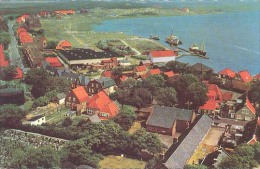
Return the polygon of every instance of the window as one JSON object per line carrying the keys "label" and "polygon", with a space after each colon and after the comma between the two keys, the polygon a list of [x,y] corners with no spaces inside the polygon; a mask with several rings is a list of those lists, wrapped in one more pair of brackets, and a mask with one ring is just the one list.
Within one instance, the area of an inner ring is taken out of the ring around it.
{"label": "window", "polygon": [[71,101],[71,97],[68,97],[68,101]]}
{"label": "window", "polygon": [[100,116],[105,117],[109,117],[109,114],[105,113],[100,113]]}
{"label": "window", "polygon": [[73,102],[77,101],[76,100],[76,98],[73,98]]}
{"label": "window", "polygon": [[99,84],[96,84],[96,88],[100,87],[99,86]]}
{"label": "window", "polygon": [[94,83],[92,83],[91,86],[94,87]]}

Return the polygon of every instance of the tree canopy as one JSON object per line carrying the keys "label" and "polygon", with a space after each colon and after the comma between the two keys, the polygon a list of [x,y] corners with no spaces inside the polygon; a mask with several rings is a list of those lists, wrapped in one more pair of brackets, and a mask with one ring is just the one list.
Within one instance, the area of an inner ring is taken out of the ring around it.
{"label": "tree canopy", "polygon": [[11,65],[11,66],[4,67],[1,71],[1,78],[4,80],[14,80],[12,79],[16,76],[17,72],[16,67]]}
{"label": "tree canopy", "polygon": [[21,119],[27,114],[17,106],[12,104],[7,104],[5,105],[0,106],[0,126],[5,126],[10,127],[17,126],[21,124]]}
{"label": "tree canopy", "polygon": [[136,120],[137,116],[132,107],[130,106],[125,105],[121,107],[120,112],[116,117],[114,117],[113,121],[118,124],[125,130],[129,130],[134,122]]}
{"label": "tree canopy", "polygon": [[172,106],[177,103],[177,98],[175,89],[170,87],[165,87],[167,88],[160,88],[156,93],[155,98],[157,102],[159,105],[168,106]]}

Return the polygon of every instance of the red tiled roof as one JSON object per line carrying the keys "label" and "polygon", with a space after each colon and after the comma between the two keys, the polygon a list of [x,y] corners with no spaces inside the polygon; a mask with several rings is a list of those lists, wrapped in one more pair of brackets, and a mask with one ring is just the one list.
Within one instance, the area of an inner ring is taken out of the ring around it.
{"label": "red tiled roof", "polygon": [[253,138],[247,142],[248,144],[252,145],[256,143],[257,141],[256,135],[253,135]]}
{"label": "red tiled roof", "polygon": [[69,48],[73,47],[72,46],[71,43],[69,41],[65,40],[64,40],[60,42],[59,43],[56,48],[56,49],[60,50],[59,49],[63,50],[62,49],[70,47]]}
{"label": "red tiled roof", "polygon": [[246,103],[245,104],[250,111],[255,114],[256,112],[255,108],[253,106],[250,102],[248,98],[246,98]]}
{"label": "red tiled roof", "polygon": [[257,123],[258,126],[260,126],[260,116],[258,116]]}
{"label": "red tiled roof", "polygon": [[238,73],[241,78],[245,84],[246,83],[251,82],[253,80],[250,74],[247,70],[243,70],[245,71],[239,71]]}
{"label": "red tiled roof", "polygon": [[27,30],[25,28],[19,27],[16,32],[18,36],[21,32],[27,32]]}
{"label": "red tiled roof", "polygon": [[[104,112],[109,114],[109,118],[114,117],[118,112],[119,111],[117,105],[111,100],[110,99],[108,95],[103,90],[95,94],[91,99],[90,97],[87,101],[87,107],[94,109],[96,109],[100,111],[100,112]],[[101,117],[102,121],[103,120],[107,118]]]}
{"label": "red tiled roof", "polygon": [[17,67],[16,69],[17,73],[15,77],[13,78],[15,79],[19,79],[23,78],[23,73],[21,69],[19,68],[21,67]]}
{"label": "red tiled roof", "polygon": [[213,110],[211,111],[215,110],[220,107],[219,102],[218,102],[214,100],[208,100],[204,105],[199,107],[199,109],[204,110]]}
{"label": "red tiled roof", "polygon": [[9,65],[9,61],[7,60],[6,59],[4,53],[4,49],[3,45],[0,44],[0,67],[5,67]]}
{"label": "red tiled roof", "polygon": [[161,73],[160,69],[151,69],[149,72],[150,75],[157,75]]}
{"label": "red tiled roof", "polygon": [[260,80],[260,73],[258,74],[256,74],[253,78],[257,80]]}
{"label": "red tiled roof", "polygon": [[102,60],[101,63],[112,63],[114,61],[111,59],[105,59],[107,60]]}
{"label": "red tiled roof", "polygon": [[176,51],[170,50],[158,50],[154,51],[151,51],[150,54],[152,57],[169,57],[176,56],[178,55],[174,52]]}
{"label": "red tiled roof", "polygon": [[[213,97],[215,94],[215,99],[222,101],[223,98],[222,93],[218,86],[215,84],[207,84],[208,88],[208,94],[206,95]],[[212,99],[214,98],[210,98],[208,99]]]}
{"label": "red tiled roof", "polygon": [[223,101],[231,101],[233,96],[233,93],[231,92],[226,92],[224,93],[223,94]]}
{"label": "red tiled roof", "polygon": [[163,73],[169,77],[174,77],[174,75],[175,75],[173,71],[167,71],[169,72],[165,72]]}
{"label": "red tiled roof", "polygon": [[147,71],[147,68],[144,66],[139,66],[135,67],[135,69],[138,73],[139,72]]}
{"label": "red tiled roof", "polygon": [[63,66],[57,57],[47,57],[45,60],[45,61],[50,63],[51,67],[62,67]]}
{"label": "red tiled roof", "polygon": [[83,86],[80,86],[76,88],[72,90],[72,91],[79,101],[81,103],[87,101],[87,100],[89,97],[86,91]]}
{"label": "red tiled roof", "polygon": [[219,74],[231,77],[232,78],[234,78],[236,76],[236,72],[235,72],[232,70],[228,68],[227,68],[223,70],[218,73]]}
{"label": "red tiled roof", "polygon": [[111,78],[112,76],[112,71],[108,70],[107,71],[103,71],[102,74],[103,77],[106,77]]}
{"label": "red tiled roof", "polygon": [[122,75],[120,78],[121,82],[123,82],[127,80],[129,78],[125,75]]}
{"label": "red tiled roof", "polygon": [[58,14],[65,14],[63,15],[71,14],[75,14],[75,10],[56,10],[55,13]]}
{"label": "red tiled roof", "polygon": [[16,21],[18,23],[24,22],[26,18],[31,17],[27,14],[23,14],[23,15],[17,18]]}

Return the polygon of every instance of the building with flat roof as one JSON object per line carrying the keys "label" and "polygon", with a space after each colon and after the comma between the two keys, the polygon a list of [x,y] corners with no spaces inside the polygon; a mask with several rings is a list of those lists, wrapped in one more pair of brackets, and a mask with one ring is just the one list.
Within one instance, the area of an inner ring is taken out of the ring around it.
{"label": "building with flat roof", "polygon": [[107,51],[103,52],[96,52],[96,51],[89,49],[85,49],[77,48],[75,49],[58,51],[59,56],[64,62],[70,66],[79,66],[92,64],[99,63],[104,59],[111,59],[109,58],[115,57],[118,59],[122,60],[124,58],[116,53]]}

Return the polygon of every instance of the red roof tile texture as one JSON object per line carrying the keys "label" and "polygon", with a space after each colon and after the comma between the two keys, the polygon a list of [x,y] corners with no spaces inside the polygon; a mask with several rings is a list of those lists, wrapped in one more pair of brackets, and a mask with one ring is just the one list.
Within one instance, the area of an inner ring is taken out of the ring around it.
{"label": "red roof tile texture", "polygon": [[66,40],[64,40],[60,42],[59,43],[56,48],[58,50],[62,50],[66,48],[71,48],[72,46],[70,42]]}
{"label": "red roof tile texture", "polygon": [[158,50],[154,51],[151,51],[150,54],[152,57],[168,57],[177,56],[177,52],[176,54],[175,51],[171,50]]}
{"label": "red roof tile texture", "polygon": [[23,14],[23,15],[17,18],[16,21],[18,23],[26,22],[25,21],[25,19],[31,17],[27,14]]}
{"label": "red roof tile texture", "polygon": [[0,67],[5,67],[9,65],[9,61],[5,58],[4,52],[4,48],[3,45],[0,44]]}
{"label": "red roof tile texture", "polygon": [[103,71],[102,74],[103,77],[106,77],[111,78],[112,76],[112,71],[106,70],[108,71]]}
{"label": "red roof tile texture", "polygon": [[13,78],[15,79],[19,79],[23,78],[23,73],[21,69],[19,68],[21,67],[17,67],[16,69],[17,73],[15,77]]}
{"label": "red roof tile texture", "polygon": [[173,71],[167,71],[169,72],[164,72],[165,75],[169,77],[174,77],[174,75],[175,75]]}
{"label": "red roof tile texture", "polygon": [[[88,99],[87,103],[87,107],[94,109],[96,109],[100,111],[100,112],[104,112],[109,114],[109,118],[113,117],[117,114],[119,110],[117,106],[109,97],[105,92],[105,91],[101,90],[103,91],[101,91],[93,96],[93,97]],[[108,119],[105,117],[99,117],[103,120]]]}
{"label": "red roof tile texture", "polygon": [[255,114],[256,112],[255,108],[253,106],[250,102],[248,98],[246,98],[246,103],[245,104],[250,111]]}
{"label": "red roof tile texture", "polygon": [[79,101],[81,103],[87,101],[87,100],[89,97],[84,87],[82,86],[80,86],[76,88],[72,90],[72,91],[76,97]]}
{"label": "red roof tile texture", "polygon": [[223,96],[221,91],[217,85],[213,84],[209,84],[207,85],[208,87],[208,95],[207,93],[208,99],[218,100],[222,101],[223,100]]}
{"label": "red roof tile texture", "polygon": [[147,71],[147,68],[144,66],[138,66],[134,69],[138,72],[142,72]]}
{"label": "red roof tile texture", "polygon": [[160,69],[151,69],[149,72],[150,75],[159,75],[161,73]]}
{"label": "red roof tile texture", "polygon": [[219,102],[214,100],[208,100],[204,105],[199,107],[199,109],[204,110],[209,110],[213,111],[220,107],[219,104]]}
{"label": "red roof tile texture", "polygon": [[48,57],[44,60],[49,63],[50,63],[51,67],[62,67],[63,66],[57,57]]}
{"label": "red roof tile texture", "polygon": [[228,76],[231,78],[234,78],[236,76],[236,72],[228,68],[227,68],[223,70],[218,73],[218,74]]}
{"label": "red roof tile texture", "polygon": [[251,75],[250,74],[247,70],[243,70],[245,71],[239,71],[238,73],[244,83],[247,83],[252,81],[253,80]]}

